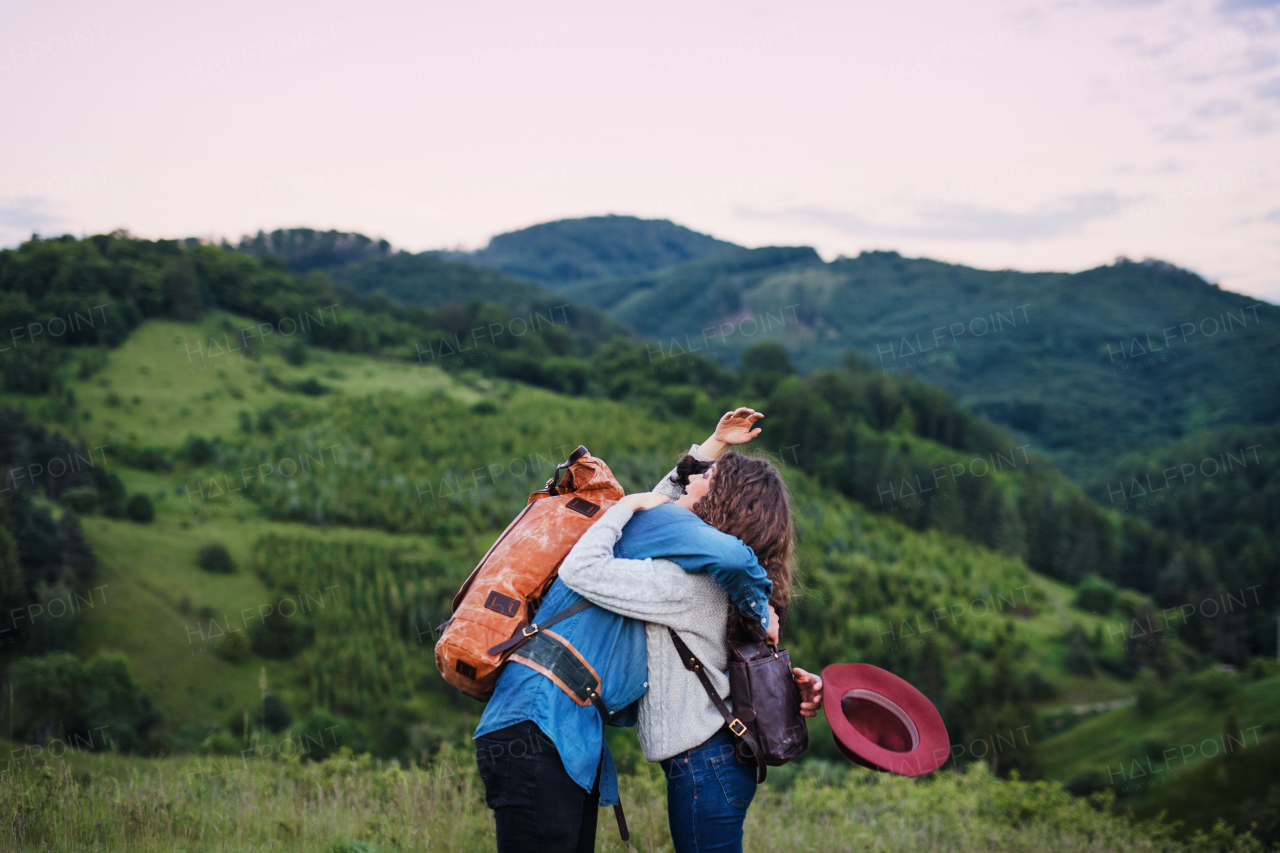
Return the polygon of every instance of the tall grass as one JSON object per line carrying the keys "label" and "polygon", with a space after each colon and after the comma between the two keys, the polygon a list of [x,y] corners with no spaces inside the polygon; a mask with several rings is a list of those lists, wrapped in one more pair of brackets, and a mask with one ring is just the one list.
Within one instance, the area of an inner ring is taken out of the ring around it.
{"label": "tall grass", "polygon": [[[0,849],[7,851],[66,850],[151,853],[183,851],[314,851],[326,853],[373,853],[377,851],[482,851],[494,849],[493,824],[470,752],[446,744],[428,768],[406,768],[344,753],[321,762],[188,759],[150,760],[79,754],[57,762],[21,765],[0,777]],[[1056,784],[997,781],[977,764],[964,774],[944,773],[924,782],[857,771],[826,776],[806,770],[786,789],[761,788],[747,819],[745,848],[763,853],[813,851],[1113,851],[1260,851],[1258,843],[1223,832],[1175,842],[1167,825],[1135,824],[1107,813],[1102,798],[1093,803],[1070,797]],[[634,850],[672,850],[665,817],[664,783],[657,767],[647,766],[621,780]],[[597,851],[624,850],[607,810],[601,812]]]}

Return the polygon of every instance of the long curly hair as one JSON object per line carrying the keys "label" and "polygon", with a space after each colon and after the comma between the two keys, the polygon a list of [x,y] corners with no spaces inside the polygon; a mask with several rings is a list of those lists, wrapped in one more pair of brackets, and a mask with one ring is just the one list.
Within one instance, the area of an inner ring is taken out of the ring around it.
{"label": "long curly hair", "polygon": [[707,494],[692,507],[692,511],[703,520],[723,532],[738,538],[751,547],[772,583],[771,603],[780,614],[790,605],[793,575],[794,534],[789,497],[785,482],[777,468],[768,460],[745,456],[730,450],[713,463],[702,462],[687,454],[678,462],[672,481],[683,488],[688,485],[688,476],[714,468]]}

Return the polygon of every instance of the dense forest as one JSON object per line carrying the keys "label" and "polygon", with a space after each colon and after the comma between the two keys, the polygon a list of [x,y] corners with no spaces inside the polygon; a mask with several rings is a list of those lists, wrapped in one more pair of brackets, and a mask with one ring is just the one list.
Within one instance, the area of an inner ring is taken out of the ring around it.
{"label": "dense forest", "polygon": [[765,339],[783,343],[801,371],[839,366],[851,350],[871,368],[895,376],[913,375],[945,390],[968,408],[1000,424],[1074,476],[1093,477],[1126,453],[1140,452],[1221,426],[1280,423],[1280,388],[1275,371],[1238,366],[1273,364],[1280,355],[1280,315],[1274,305],[1222,290],[1192,273],[1161,262],[1126,260],[1074,274],[982,270],[872,251],[825,263],[811,250],[770,248],[729,251],[634,276],[567,287],[562,293],[573,300],[603,308],[615,318],[664,343],[691,341],[708,356],[735,366],[743,352]]}
{"label": "dense forest", "polygon": [[[1191,642],[1219,659],[1241,664],[1250,655],[1273,650],[1271,632],[1262,630],[1260,613],[1280,603],[1276,555],[1265,542],[1272,523],[1259,508],[1265,505],[1256,460],[1253,479],[1221,480],[1243,495],[1254,509],[1242,519],[1236,515],[1234,534],[1222,524],[1245,498],[1223,502],[1215,517],[1190,530],[1158,515],[1110,513],[1059,473],[1030,443],[1021,442],[969,413],[944,393],[909,376],[891,376],[850,354],[841,368],[796,377],[790,354],[776,343],[759,345],[731,372],[713,359],[688,353],[654,360],[654,349],[620,336],[603,343],[609,328],[566,307],[520,335],[505,306],[475,301],[403,308],[384,294],[360,296],[316,270],[298,277],[267,260],[258,263],[241,253],[207,245],[149,242],[120,235],[32,242],[0,255],[0,316],[9,326],[42,328],[40,317],[70,317],[65,335],[35,336],[23,354],[34,363],[10,372],[23,379],[5,387],[21,391],[49,392],[55,385],[59,361],[68,352],[118,344],[145,316],[197,319],[205,310],[222,309],[267,322],[240,335],[246,351],[286,335],[284,321],[299,317],[295,341],[344,352],[436,361],[447,368],[455,359],[484,373],[573,394],[639,402],[659,418],[692,416],[705,421],[736,399],[754,399],[771,413],[768,440],[777,452],[791,452],[801,469],[876,511],[889,513],[918,528],[936,528],[1025,559],[1030,568],[1075,585],[1089,575],[1154,596],[1166,608],[1260,585],[1262,609],[1250,614],[1223,613],[1188,632]],[[444,292],[468,276],[494,276],[461,263],[428,261],[443,272]],[[99,313],[108,319],[74,328],[77,309],[90,304],[108,306]],[[530,303],[531,315],[541,318],[543,306]],[[326,321],[322,306],[340,305]]]}

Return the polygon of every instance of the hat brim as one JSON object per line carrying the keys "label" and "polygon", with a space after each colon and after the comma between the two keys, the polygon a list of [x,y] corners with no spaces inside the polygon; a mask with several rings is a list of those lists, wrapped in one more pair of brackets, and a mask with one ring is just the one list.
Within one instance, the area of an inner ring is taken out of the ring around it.
{"label": "hat brim", "polygon": [[[932,772],[942,766],[950,755],[949,737],[940,715],[929,699],[903,679],[883,669],[867,664],[832,664],[822,671],[825,713],[840,750],[854,762],[872,769],[908,776],[919,776]],[[907,750],[890,749],[868,738],[847,718],[841,700],[851,694],[867,703],[864,707],[874,708],[877,715],[897,717],[904,732],[909,732],[912,743]]]}

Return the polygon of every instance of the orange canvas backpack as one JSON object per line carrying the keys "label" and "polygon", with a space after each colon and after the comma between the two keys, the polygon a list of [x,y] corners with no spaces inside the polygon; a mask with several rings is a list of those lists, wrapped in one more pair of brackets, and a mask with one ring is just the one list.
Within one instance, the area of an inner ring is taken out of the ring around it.
{"label": "orange canvas backpack", "polygon": [[[550,624],[530,626],[538,604],[552,584],[565,557],[588,528],[603,515],[603,511],[625,496],[622,488],[604,461],[591,456],[585,446],[580,446],[555,471],[543,489],[530,495],[526,506],[497,539],[453,599],[451,618],[438,628],[441,635],[435,647],[436,666],[446,681],[464,693],[485,702],[492,694],[502,665],[525,637]],[[577,606],[556,615],[558,621],[584,608]]]}

